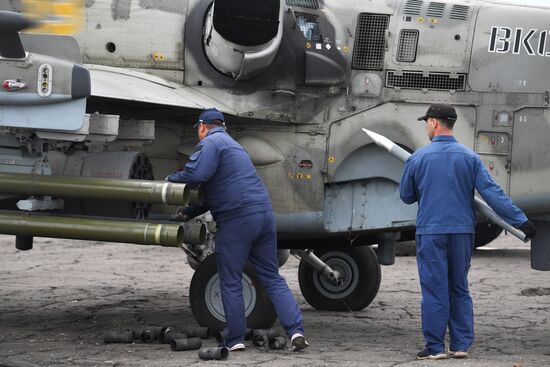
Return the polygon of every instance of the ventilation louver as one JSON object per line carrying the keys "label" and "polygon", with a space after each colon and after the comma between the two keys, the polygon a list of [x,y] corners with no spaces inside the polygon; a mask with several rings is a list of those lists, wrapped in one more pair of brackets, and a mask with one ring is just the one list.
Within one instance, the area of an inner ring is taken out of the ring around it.
{"label": "ventilation louver", "polygon": [[450,18],[456,20],[467,20],[469,15],[469,7],[464,5],[453,5],[452,10],[451,8]]}
{"label": "ventilation louver", "polygon": [[386,78],[386,87],[409,89],[431,90],[446,91],[450,90],[459,91],[465,91],[465,86],[466,74],[459,74],[455,77],[452,78],[449,73],[430,73],[429,76],[425,76],[422,72],[403,72],[397,75],[395,71],[387,71]]}
{"label": "ventilation louver", "polygon": [[286,4],[289,6],[294,6],[312,9],[319,9],[318,0],[286,0]]}
{"label": "ventilation louver", "polygon": [[414,62],[416,59],[417,46],[418,42],[419,32],[418,30],[408,30],[404,29],[406,30],[401,30],[399,40],[396,58],[397,62]]}
{"label": "ventilation louver", "polygon": [[423,2],[422,0],[408,0],[406,4],[403,13],[409,15],[420,15],[421,13]]}
{"label": "ventilation louver", "polygon": [[376,15],[363,13],[359,15],[356,33],[356,37],[352,61],[352,68],[356,69],[371,70],[383,70],[385,46],[385,35],[389,20],[389,16],[385,15]]}
{"label": "ventilation louver", "polygon": [[442,18],[444,14],[445,8],[445,3],[435,2],[431,2],[428,7],[428,9],[426,15],[430,17],[438,18]]}

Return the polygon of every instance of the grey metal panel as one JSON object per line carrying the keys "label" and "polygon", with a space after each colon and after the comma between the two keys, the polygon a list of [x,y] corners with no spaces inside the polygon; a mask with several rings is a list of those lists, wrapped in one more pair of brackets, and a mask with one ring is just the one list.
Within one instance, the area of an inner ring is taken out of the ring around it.
{"label": "grey metal panel", "polygon": [[480,153],[480,157],[482,162],[492,177],[503,190],[508,193],[510,192],[510,186],[509,165],[508,156],[486,154]]}
{"label": "grey metal panel", "polygon": [[223,112],[234,114],[234,111],[220,100],[213,99],[191,87],[169,82],[161,78],[135,71],[124,69],[103,66],[91,65],[87,65],[90,71],[92,84],[92,96],[93,96],[159,104],[200,109],[216,106]]}
{"label": "grey metal panel", "polygon": [[75,38],[71,36],[61,36],[34,34],[21,34],[21,39],[24,47],[27,52],[36,53],[53,57],[70,62],[78,64],[82,64],[82,59],[79,45]]}
{"label": "grey metal panel", "polygon": [[304,212],[288,214],[275,213],[276,224],[278,233],[293,234],[313,234],[318,235],[324,232],[323,223],[323,211],[318,211],[316,212]]}
{"label": "grey metal panel", "polygon": [[367,230],[372,230],[380,228],[400,228],[413,226],[416,219],[417,205],[406,205],[399,199],[399,188],[398,183],[384,179],[354,181],[343,184],[332,184],[326,187],[325,196],[325,231],[330,232],[341,232]]}
{"label": "grey metal panel", "polygon": [[84,113],[86,102],[85,98],[62,103],[39,105],[22,106],[18,105],[0,105],[0,120],[3,126],[19,127],[64,131],[73,131],[78,130],[84,125]]}
{"label": "grey metal panel", "polygon": [[[469,84],[473,90],[478,91],[518,92],[541,93],[547,91],[550,83],[550,75],[548,71],[548,56],[550,56],[550,42],[547,32],[550,9],[529,8],[519,4],[513,6],[485,4],[480,9],[476,26],[476,32],[473,44],[472,58],[469,77]],[[526,42],[525,38],[531,30],[535,30],[533,34]],[[495,44],[490,45],[492,37]],[[519,38],[517,32],[522,32]],[[530,47],[533,54],[529,54]]]}
{"label": "grey metal panel", "polygon": [[[548,203],[550,203],[550,159],[550,144],[550,112],[545,108],[525,108],[517,111],[514,116],[514,139],[512,149],[511,197],[521,206],[529,208],[533,212],[548,212]],[[527,150],[526,147],[533,147]]]}
{"label": "grey metal panel", "polygon": [[[84,62],[106,65],[139,68],[154,68],[183,70],[183,32],[188,0],[138,1],[126,1],[96,0],[87,4],[86,15],[86,28],[84,32],[76,36],[82,48]],[[115,47],[114,52],[109,52],[107,44],[112,43]],[[202,30],[196,29],[198,35]]]}
{"label": "grey metal panel", "polygon": [[[388,38],[388,44],[390,48],[389,57],[386,58],[386,67],[391,69],[412,70],[447,71],[468,72],[472,35],[473,31],[472,22],[474,10],[477,5],[469,1],[451,1],[460,5],[469,6],[468,13],[469,17],[465,19],[457,19],[455,7],[455,14],[449,1],[439,2],[409,0],[401,2],[399,13],[390,23],[390,34]],[[400,37],[400,33],[402,29],[419,31],[416,59],[414,63],[406,62],[398,62],[398,57]]]}

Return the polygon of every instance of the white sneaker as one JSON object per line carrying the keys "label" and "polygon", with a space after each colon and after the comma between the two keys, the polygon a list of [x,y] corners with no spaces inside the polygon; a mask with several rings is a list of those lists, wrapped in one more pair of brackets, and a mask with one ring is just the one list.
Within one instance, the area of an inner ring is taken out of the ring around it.
{"label": "white sneaker", "polygon": [[465,359],[468,358],[468,353],[465,351],[453,351],[449,349],[448,352],[449,356],[453,358],[461,359]]}
{"label": "white sneaker", "polygon": [[242,343],[238,343],[229,348],[230,351],[244,351],[245,349],[245,345]]}
{"label": "white sneaker", "polygon": [[296,333],[292,335],[291,340],[292,347],[292,351],[300,351],[308,347],[310,345],[309,344],[306,339],[303,335],[299,333]]}

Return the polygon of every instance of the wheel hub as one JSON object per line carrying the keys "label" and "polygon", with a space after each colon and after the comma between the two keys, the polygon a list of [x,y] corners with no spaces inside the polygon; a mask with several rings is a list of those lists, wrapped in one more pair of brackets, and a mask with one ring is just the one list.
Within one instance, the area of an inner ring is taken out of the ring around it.
{"label": "wheel hub", "polygon": [[[207,284],[205,291],[205,299],[208,310],[215,318],[223,322],[226,322],[220,290],[219,274],[215,273],[211,278]],[[248,317],[253,310],[256,303],[256,290],[249,276],[243,273],[241,281],[245,313],[245,317]]]}
{"label": "wheel hub", "polygon": [[356,262],[348,255],[344,253],[335,251],[324,254],[321,258],[329,267],[339,274],[338,282],[334,282],[332,279],[328,279],[317,272],[313,275],[313,281],[315,286],[321,294],[330,299],[341,299],[346,297],[352,293],[356,288],[358,284],[358,270]]}

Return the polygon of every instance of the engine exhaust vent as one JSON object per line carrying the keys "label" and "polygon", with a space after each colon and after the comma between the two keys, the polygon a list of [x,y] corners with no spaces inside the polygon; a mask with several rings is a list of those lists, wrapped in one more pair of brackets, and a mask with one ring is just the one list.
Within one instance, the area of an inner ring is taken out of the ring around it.
{"label": "engine exhaust vent", "polygon": [[423,2],[422,0],[408,0],[406,4],[403,13],[409,15],[420,15],[421,13]]}
{"label": "engine exhaust vent", "polygon": [[385,35],[389,20],[389,16],[364,13],[361,13],[358,19],[354,49],[352,61],[352,68],[366,70],[383,70],[384,54],[386,46],[385,41]]}
{"label": "engine exhaust vent", "polygon": [[457,74],[456,77],[451,77],[451,73],[430,73],[427,77],[421,72],[416,72],[412,71],[399,73],[393,70],[388,70],[386,76],[385,87],[395,88],[427,90],[431,90],[446,91],[450,90],[459,91],[465,91],[465,86],[466,74]]}
{"label": "engine exhaust vent", "polygon": [[397,62],[414,62],[416,59],[417,46],[419,34],[419,30],[404,29],[400,31],[400,35],[399,40],[396,58]]}
{"label": "engine exhaust vent", "polygon": [[277,36],[279,24],[279,19],[280,5],[279,0],[262,0],[261,2],[254,0],[216,0],[214,5],[213,24],[217,32],[227,40],[236,44],[246,46],[256,46],[264,44]]}
{"label": "engine exhaust vent", "polygon": [[293,6],[311,9],[317,10],[319,7],[318,0],[286,0],[286,4],[289,6]]}
{"label": "engine exhaust vent", "polygon": [[431,2],[428,7],[428,9],[426,15],[430,17],[438,18],[442,18],[444,14],[445,10],[445,3],[435,2]]}
{"label": "engine exhaust vent", "polygon": [[469,7],[464,5],[458,5],[454,4],[451,10],[450,18],[456,20],[467,20],[469,15]]}

